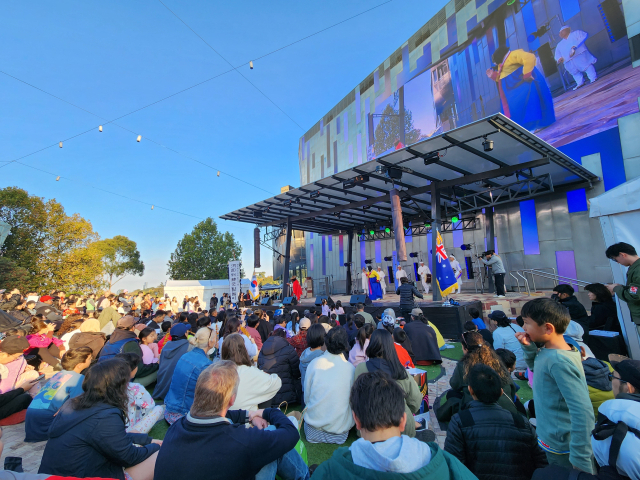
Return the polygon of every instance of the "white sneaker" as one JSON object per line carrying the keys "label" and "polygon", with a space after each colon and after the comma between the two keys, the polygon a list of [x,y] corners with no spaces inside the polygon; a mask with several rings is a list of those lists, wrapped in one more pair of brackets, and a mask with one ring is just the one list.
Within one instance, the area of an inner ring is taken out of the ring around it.
{"label": "white sneaker", "polygon": [[582,86],[584,85],[582,84],[578,85],[576,85],[573,89],[574,91],[578,89]]}
{"label": "white sneaker", "polygon": [[505,295],[496,295],[496,297],[504,298],[507,296]]}

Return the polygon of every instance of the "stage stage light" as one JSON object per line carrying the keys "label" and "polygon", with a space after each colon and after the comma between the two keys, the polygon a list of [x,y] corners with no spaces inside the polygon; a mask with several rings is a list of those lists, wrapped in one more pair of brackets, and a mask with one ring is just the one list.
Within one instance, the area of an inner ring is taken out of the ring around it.
{"label": "stage stage light", "polygon": [[425,228],[431,228],[431,224],[429,223],[425,223]]}
{"label": "stage stage light", "polygon": [[371,264],[372,262],[372,260],[370,259],[366,259],[364,263],[367,264]]}
{"label": "stage stage light", "polygon": [[429,165],[438,162],[440,157],[438,152],[433,152],[428,155],[428,156],[424,158],[424,163],[425,165]]}
{"label": "stage stage light", "polygon": [[451,218],[451,222],[453,223],[457,223],[459,220],[460,219],[456,216],[454,216]]}
{"label": "stage stage light", "polygon": [[320,192],[319,191],[315,191],[310,194],[310,198],[316,198],[320,196]]}
{"label": "stage stage light", "polygon": [[369,179],[368,175],[358,175],[354,177],[343,182],[343,189],[348,189],[353,188],[357,185],[362,184],[369,181]]}
{"label": "stage stage light", "polygon": [[392,257],[384,257],[384,261],[392,261]]}
{"label": "stage stage light", "polygon": [[369,232],[369,234],[373,236],[375,233],[375,232],[372,228]]}
{"label": "stage stage light", "polygon": [[483,146],[484,151],[487,152],[492,151],[494,147],[494,142],[491,140],[487,139],[486,135],[485,137],[484,135],[484,140],[482,144]]}
{"label": "stage stage light", "polygon": [[408,255],[412,258],[414,258],[418,257],[418,253],[417,252],[413,252]]}
{"label": "stage stage light", "polygon": [[390,231],[391,231],[389,227],[386,227],[385,230],[386,233],[390,233]]}
{"label": "stage stage light", "polygon": [[363,210],[367,210],[371,208],[371,206],[369,205],[364,205],[362,208]]}
{"label": "stage stage light", "polygon": [[462,244],[460,247],[460,249],[464,251],[467,250],[471,250],[471,244]]}

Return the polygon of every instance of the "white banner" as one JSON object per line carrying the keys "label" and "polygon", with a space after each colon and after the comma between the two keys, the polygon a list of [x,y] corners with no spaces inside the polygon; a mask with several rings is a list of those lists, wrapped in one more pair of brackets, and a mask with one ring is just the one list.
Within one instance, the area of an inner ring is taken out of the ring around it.
{"label": "white banner", "polygon": [[229,279],[230,291],[229,291],[232,303],[236,303],[241,289],[241,261],[230,261],[229,264]]}

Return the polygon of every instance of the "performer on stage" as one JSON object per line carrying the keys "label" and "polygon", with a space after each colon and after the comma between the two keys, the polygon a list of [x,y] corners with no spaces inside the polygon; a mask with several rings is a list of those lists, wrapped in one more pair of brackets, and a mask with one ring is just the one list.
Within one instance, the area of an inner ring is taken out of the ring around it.
{"label": "performer on stage", "polygon": [[386,275],[380,266],[377,267],[377,272],[380,279],[380,285],[382,292],[383,298],[385,294],[386,296],[386,284],[385,279]]}
{"label": "performer on stage", "polygon": [[462,269],[459,262],[456,260],[454,255],[450,255],[449,258],[451,265],[453,271],[457,282],[457,291],[454,293],[461,293],[462,279]]}
{"label": "performer on stage", "polygon": [[424,290],[425,294],[429,294],[429,284],[427,281],[427,275],[431,274],[429,267],[425,265],[424,261],[420,261],[420,266],[417,271],[418,275],[420,275],[422,285],[423,285]]}
{"label": "performer on stage", "polygon": [[369,285],[367,273],[367,270],[364,266],[362,269],[362,278],[361,278],[363,293],[368,295],[370,290],[369,289]]}
{"label": "performer on stage", "polygon": [[368,277],[369,289],[370,293],[369,294],[369,299],[374,300],[382,299],[382,292],[380,282],[380,277],[377,272],[373,270],[371,266],[369,266],[366,275]]}
{"label": "performer on stage", "polygon": [[299,302],[302,294],[302,290],[299,281],[298,281],[296,276],[292,276],[292,288],[293,294],[296,298]]}
{"label": "performer on stage", "polygon": [[395,280],[396,288],[399,288],[400,284],[400,279],[404,277],[404,278],[408,278],[407,274],[403,269],[401,265],[397,265],[397,270],[395,276]]}

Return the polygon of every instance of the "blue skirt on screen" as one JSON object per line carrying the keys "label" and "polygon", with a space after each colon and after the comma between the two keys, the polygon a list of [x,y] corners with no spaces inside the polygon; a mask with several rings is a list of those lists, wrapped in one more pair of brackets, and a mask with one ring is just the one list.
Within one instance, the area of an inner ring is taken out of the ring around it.
{"label": "blue skirt on screen", "polygon": [[[523,79],[523,66],[519,68],[506,77],[500,80],[501,100],[501,112],[518,124],[530,131],[546,127],[555,122],[553,99],[549,88],[544,77],[537,68],[533,68],[532,75],[533,81],[529,82]],[[506,100],[507,106],[503,105]]]}

